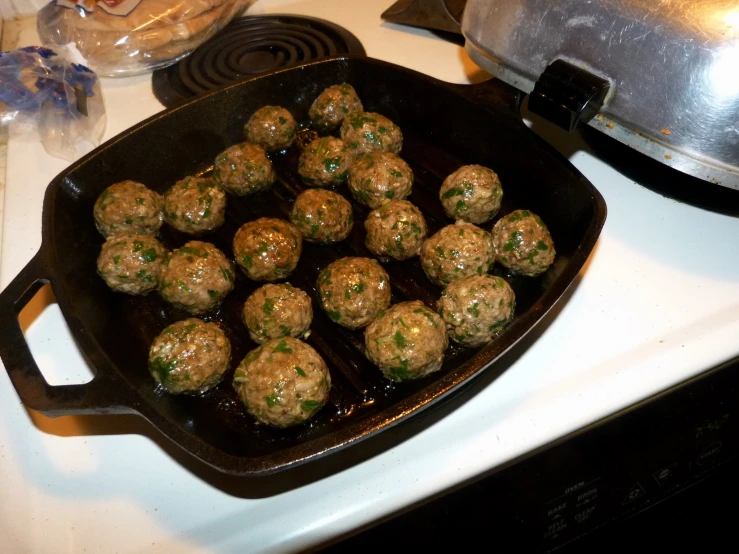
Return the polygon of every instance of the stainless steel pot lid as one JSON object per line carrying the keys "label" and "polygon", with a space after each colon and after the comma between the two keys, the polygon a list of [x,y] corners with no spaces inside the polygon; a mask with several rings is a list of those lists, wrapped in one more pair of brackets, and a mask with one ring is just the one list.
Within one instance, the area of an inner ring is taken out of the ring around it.
{"label": "stainless steel pot lid", "polygon": [[[469,55],[483,69],[535,97],[543,116],[551,116],[550,110],[569,112],[571,123],[586,123],[663,163],[698,178],[739,190],[739,0],[510,0],[468,0],[462,26]],[[605,85],[600,98],[596,94],[588,101],[585,91],[599,81]],[[590,85],[579,80],[593,78]]]}

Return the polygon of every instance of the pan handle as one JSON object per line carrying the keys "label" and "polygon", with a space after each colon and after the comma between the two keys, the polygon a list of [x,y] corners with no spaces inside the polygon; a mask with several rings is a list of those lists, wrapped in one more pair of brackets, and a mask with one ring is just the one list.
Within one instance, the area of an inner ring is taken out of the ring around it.
{"label": "pan handle", "polygon": [[119,397],[122,385],[113,383],[115,377],[108,372],[97,372],[93,380],[86,384],[52,386],[48,384],[35,361],[27,343],[17,316],[44,285],[54,281],[52,274],[45,263],[42,249],[34,257],[0,294],[0,328],[2,332],[0,339],[0,356],[12,383],[24,405],[52,417],[63,415],[75,415],[101,413],[130,413],[135,410],[120,404],[120,398],[113,399],[111,393],[116,390]]}

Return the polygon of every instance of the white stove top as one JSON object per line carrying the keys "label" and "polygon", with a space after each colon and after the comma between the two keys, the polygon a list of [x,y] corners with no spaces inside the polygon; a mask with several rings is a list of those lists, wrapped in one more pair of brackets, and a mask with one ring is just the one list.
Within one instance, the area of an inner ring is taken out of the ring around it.
{"label": "white stove top", "polygon": [[[197,465],[156,433],[143,419],[132,416],[47,417],[24,410],[5,373],[0,371],[0,475],[4,476],[0,504],[0,549],[4,552],[281,552],[298,550],[329,539],[492,468],[739,354],[739,220],[711,213],[658,196],[627,179],[592,155],[576,135],[568,136],[537,120],[533,128],[556,146],[601,191],[608,204],[609,216],[595,251],[566,300],[536,331],[540,338],[506,372],[444,418],[390,450],[322,480],[273,497],[246,500],[237,494],[235,480],[214,475],[215,487],[186,469]],[[482,77],[461,48],[425,32],[383,23],[378,16],[392,0],[366,0],[362,2],[259,0],[250,13],[294,13],[326,18],[348,28],[361,39],[369,55],[401,64],[448,81],[466,83]],[[32,137],[9,141],[0,273],[0,287],[6,286],[40,246],[42,196],[47,184],[66,164],[48,156]],[[56,306],[40,298],[23,318],[30,323],[27,334],[32,350],[52,384],[70,383],[90,375]],[[150,76],[103,81],[109,119],[106,139],[161,109],[151,92]],[[20,41],[29,45],[38,39],[27,32]]]}

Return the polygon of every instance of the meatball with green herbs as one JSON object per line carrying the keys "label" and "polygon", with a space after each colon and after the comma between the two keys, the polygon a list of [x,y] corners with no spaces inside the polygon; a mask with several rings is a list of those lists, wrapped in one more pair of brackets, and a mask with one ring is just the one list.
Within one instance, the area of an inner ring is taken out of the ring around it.
{"label": "meatball with green herbs", "polygon": [[225,221],[226,202],[226,194],[215,179],[189,176],[179,181],[164,193],[164,212],[168,224],[181,232],[194,235],[200,235],[214,230],[220,227]]}
{"label": "meatball with green herbs", "polygon": [[358,154],[373,152],[386,152],[397,154],[401,151],[403,139],[400,128],[383,115],[369,112],[360,112],[347,115],[342,124],[340,132],[342,140],[353,150]]}
{"label": "meatball with green herbs", "polygon": [[406,162],[396,155],[386,152],[375,152],[360,156],[355,162],[349,174],[349,188],[353,196],[360,202],[374,210],[394,200],[402,200],[411,194],[413,182],[413,172]]}
{"label": "meatball with green herbs", "polygon": [[272,339],[249,353],[239,365],[234,373],[233,386],[246,409],[258,422],[275,427],[284,428],[302,424],[311,418],[328,402],[331,385],[331,376],[324,360],[311,346],[293,337]]}
{"label": "meatball with green herbs", "polygon": [[374,259],[358,257],[346,257],[329,264],[319,275],[317,282],[317,295],[322,307],[331,320],[352,330],[366,326],[383,310],[389,306],[391,301],[391,291],[389,277],[380,264]]}
{"label": "meatball with green herbs", "polygon": [[330,187],[338,185],[346,181],[354,160],[354,153],[342,140],[332,137],[323,137],[312,140],[303,151],[299,159],[298,171],[303,181],[309,185],[323,187]]}
{"label": "meatball with green herbs", "polygon": [[251,294],[245,303],[243,310],[243,319],[248,329],[250,337],[256,342],[261,344],[271,339],[289,337],[299,338],[306,335],[312,320],[312,307],[310,298],[304,291],[287,283],[281,284],[266,284],[259,288]]}
{"label": "meatball with green herbs", "polygon": [[394,200],[371,212],[365,221],[366,237],[366,246],[374,254],[382,259],[391,258],[398,260],[404,260],[416,256],[420,253],[421,247],[427,235],[427,227],[424,217],[418,208],[410,202],[403,200]]}
{"label": "meatball with green herbs", "polygon": [[420,255],[422,268],[430,280],[440,286],[444,286],[455,280],[476,275],[482,275],[487,273],[494,262],[495,256],[492,240],[490,233],[472,224],[460,220],[453,225],[446,226],[424,242]]}
{"label": "meatball with green herbs", "polygon": [[499,277],[486,274],[469,277],[454,281],[445,288],[437,305],[438,312],[445,321],[450,338],[459,344],[470,347],[478,347],[490,341],[506,327],[513,317],[515,308],[515,295],[509,284]]}
{"label": "meatball with green herbs", "polygon": [[245,223],[237,232],[233,241],[233,249],[236,262],[248,277],[255,281],[273,281],[286,278],[296,267],[302,252],[302,237],[300,231],[292,224],[280,219],[272,218],[261,218]]}
{"label": "meatball with green herbs", "polygon": [[536,276],[546,271],[554,261],[556,253],[552,238],[546,226],[539,216],[527,210],[517,210],[500,219],[493,227],[493,242],[496,258],[499,263],[511,271],[526,276]]}
{"label": "meatball with green herbs", "polygon": [[297,124],[291,113],[285,108],[278,106],[264,106],[256,111],[250,118],[245,126],[245,134],[248,142],[259,145],[269,152],[282,150],[291,146],[296,136]]}
{"label": "meatball with green herbs", "polygon": [[248,143],[241,143],[230,147],[215,158],[214,177],[226,192],[239,196],[244,196],[256,193],[267,189],[274,183],[276,176],[271,160],[267,157],[265,150],[260,146]]}
{"label": "meatball with green herbs", "polygon": [[204,393],[219,384],[230,366],[231,348],[230,341],[220,327],[214,323],[207,323],[197,318],[191,318],[175,323],[165,328],[152,344],[149,351],[148,368],[153,378],[170,394],[184,394]]}
{"label": "meatball with green herbs", "polygon": [[476,224],[487,222],[497,214],[501,206],[503,191],[498,175],[491,170],[480,165],[468,165],[459,168],[445,179],[440,190],[440,200],[448,216],[456,220],[462,220]]}
{"label": "meatball with green herbs", "polygon": [[350,84],[344,83],[329,87],[322,92],[316,99],[311,106],[309,112],[309,117],[314,128],[321,132],[329,132],[339,127],[348,114],[355,113],[363,111],[363,105],[355,90]]}
{"label": "meatball with green herbs", "polygon": [[149,235],[120,234],[109,237],[103,245],[97,261],[97,269],[98,273],[112,290],[132,295],[144,295],[157,288],[161,268],[165,259],[166,251],[156,238]]}
{"label": "meatball with green herbs", "polygon": [[411,380],[423,377],[437,371],[442,367],[445,351],[448,345],[447,333],[442,319],[420,301],[409,301],[396,304],[380,314],[365,330],[365,348],[368,359],[376,365],[388,379],[398,382]]}
{"label": "meatball with green herbs", "polygon": [[293,205],[290,215],[291,222],[299,229],[305,240],[325,244],[334,243],[346,239],[353,227],[353,213],[351,205],[344,197],[334,192],[322,189],[308,189],[300,194]]}
{"label": "meatball with green herbs", "polygon": [[162,211],[163,201],[159,194],[138,182],[128,180],[111,185],[103,191],[96,201],[94,207],[94,216],[96,227],[101,234],[106,237],[116,234],[132,234],[157,235],[164,219]]}
{"label": "meatball with green herbs", "polygon": [[195,241],[191,241],[171,252],[167,257],[160,274],[159,291],[162,298],[174,306],[196,315],[215,309],[234,288],[234,273],[231,263],[220,250],[210,243]]}

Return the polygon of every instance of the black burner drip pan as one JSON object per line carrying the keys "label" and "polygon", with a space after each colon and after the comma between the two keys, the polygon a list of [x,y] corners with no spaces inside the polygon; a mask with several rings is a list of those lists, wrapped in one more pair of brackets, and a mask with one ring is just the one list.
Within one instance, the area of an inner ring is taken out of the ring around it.
{"label": "black burner drip pan", "polygon": [[171,66],[154,72],[152,85],[155,96],[165,106],[172,107],[191,97],[212,91],[235,82],[277,69],[301,64],[322,58],[346,54],[364,55],[365,51],[359,40],[346,29],[327,21],[314,18],[281,15],[275,16],[270,15],[237,18],[221,31],[194,51],[191,55]]}

